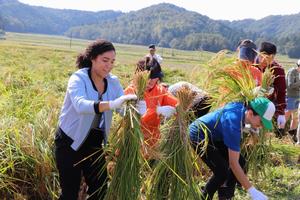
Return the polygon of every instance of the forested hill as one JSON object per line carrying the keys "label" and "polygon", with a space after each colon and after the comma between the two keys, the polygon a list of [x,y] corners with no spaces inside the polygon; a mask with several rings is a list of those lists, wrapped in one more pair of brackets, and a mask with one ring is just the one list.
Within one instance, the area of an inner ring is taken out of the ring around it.
{"label": "forested hill", "polygon": [[182,8],[169,4],[164,3],[162,4],[154,5],[140,10],[128,13],[119,17],[113,21],[109,21],[96,25],[89,25],[81,27],[75,27],[69,30],[66,34],[70,34],[84,38],[94,38],[97,34],[116,42],[132,44],[145,44],[154,43],[166,47],[170,47],[180,49],[188,49],[195,50],[202,49],[210,51],[217,51],[224,48],[233,49],[241,37],[242,38],[246,36],[240,31],[236,31],[228,26],[195,12],[188,11]]}
{"label": "forested hill", "polygon": [[[250,38],[257,42],[257,44],[263,40],[267,40],[276,43],[280,53],[287,54],[291,57],[300,57],[300,14],[280,16],[269,16],[260,20],[254,20],[250,19],[230,22],[222,20],[213,20],[208,17],[171,4],[164,3],[155,5],[136,11],[125,13],[114,11],[104,11],[94,12],[63,9],[55,9],[36,6],[31,6],[21,3],[16,0],[0,0],[0,29],[6,29],[4,31],[56,34],[88,39],[105,38],[114,42],[146,45],[152,43],[165,47],[190,50],[204,50],[216,52],[224,48],[234,50],[239,40],[243,38]],[[98,9],[101,10],[101,4]]]}
{"label": "forested hill", "polygon": [[280,53],[287,54],[291,57],[298,58],[300,57],[300,13],[296,14],[290,15],[283,15],[269,16],[257,21],[250,19],[230,22],[228,21],[224,21],[224,24],[234,29],[241,30],[252,36],[252,38],[258,42],[258,43],[263,40],[267,40],[275,42],[278,45]]}
{"label": "forested hill", "polygon": [[96,12],[82,11],[66,9],[55,9],[38,6],[32,6],[18,2],[17,0],[0,0],[0,28],[4,27],[6,31],[19,32],[41,33],[48,34],[59,34],[61,35],[71,27],[80,25],[100,23],[107,20],[112,20],[123,14],[121,12],[111,11],[102,11]]}

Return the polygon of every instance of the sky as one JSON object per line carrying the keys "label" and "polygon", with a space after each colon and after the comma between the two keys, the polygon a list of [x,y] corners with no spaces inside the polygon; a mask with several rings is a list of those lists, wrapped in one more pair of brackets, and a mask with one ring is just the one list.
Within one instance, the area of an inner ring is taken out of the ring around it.
{"label": "sky", "polygon": [[91,11],[112,10],[125,12],[134,11],[156,4],[163,3],[170,3],[191,11],[194,11],[207,16],[212,19],[223,20],[239,20],[249,18],[256,19],[260,19],[269,15],[282,15],[295,14],[300,12],[300,0],[229,0],[19,0],[20,2],[28,4],[54,8],[84,10]]}

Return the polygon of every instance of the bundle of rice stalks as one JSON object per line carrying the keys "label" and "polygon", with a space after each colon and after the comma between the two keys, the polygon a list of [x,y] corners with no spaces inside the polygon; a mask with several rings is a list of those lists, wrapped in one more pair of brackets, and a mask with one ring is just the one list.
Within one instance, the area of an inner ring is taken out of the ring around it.
{"label": "bundle of rice stalks", "polygon": [[[111,181],[109,185],[108,191],[105,199],[110,200],[125,200],[132,199],[130,200],[138,199],[140,194],[141,182],[141,175],[140,171],[143,164],[143,160],[141,152],[141,148],[143,141],[143,134],[140,127],[140,116],[137,112],[135,107],[136,101],[127,102],[125,109],[125,115],[121,121],[120,127],[111,139],[112,145],[113,143],[112,150],[113,154],[109,156],[108,160],[112,160],[115,162]],[[139,99],[143,99],[144,90],[145,90],[148,78],[148,73],[140,72],[135,75],[134,82],[136,85],[136,93]]]}
{"label": "bundle of rice stalks", "polygon": [[138,100],[140,100],[144,99],[144,94],[148,79],[149,75],[149,72],[147,71],[138,71],[140,72],[136,72],[134,76],[133,83],[136,89],[136,94],[138,98]]}
{"label": "bundle of rice stalks", "polygon": [[262,96],[267,97],[273,93],[274,89],[272,86],[273,83],[275,78],[274,76],[271,68],[266,68],[264,74],[263,72],[262,81],[262,85],[260,86],[255,88],[254,93],[255,96]]}
{"label": "bundle of rice stalks", "polygon": [[176,93],[180,103],[177,108],[177,117],[171,119],[171,126],[168,132],[164,137],[160,145],[160,149],[164,156],[157,164],[151,177],[151,187],[147,195],[149,199],[189,199],[200,199],[201,194],[196,184],[192,175],[193,173],[193,150],[190,144],[188,133],[189,112],[187,111],[189,106],[192,102],[195,95],[187,88],[182,88]]}
{"label": "bundle of rice stalks", "polygon": [[274,76],[271,68],[266,68],[263,74],[262,83],[262,88],[268,89],[273,83],[275,78]]}
{"label": "bundle of rice stalks", "polygon": [[256,180],[260,177],[265,177],[266,175],[266,171],[267,167],[271,162],[271,154],[272,150],[270,137],[268,137],[268,133],[266,130],[262,129],[262,130],[250,134],[245,137],[242,146],[242,153],[244,156],[246,160],[246,167],[250,172],[252,176],[252,179]]}
{"label": "bundle of rice stalks", "polygon": [[253,94],[253,89],[256,87],[255,82],[252,76],[250,70],[246,69],[240,62],[236,62],[230,65],[223,67],[219,67],[216,69],[209,75],[208,80],[209,83],[208,90],[212,98],[211,102],[213,106],[218,107],[224,104],[229,102],[236,101],[245,102],[250,101],[256,97],[254,93]]}

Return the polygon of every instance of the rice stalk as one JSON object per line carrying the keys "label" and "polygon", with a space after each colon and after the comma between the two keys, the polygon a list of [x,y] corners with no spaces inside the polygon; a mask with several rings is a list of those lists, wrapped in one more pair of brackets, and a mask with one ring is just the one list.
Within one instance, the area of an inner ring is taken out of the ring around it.
{"label": "rice stalk", "polygon": [[257,180],[259,178],[263,177],[263,179],[267,175],[266,171],[268,167],[271,162],[271,151],[272,153],[271,141],[269,137],[268,138],[268,133],[265,129],[261,129],[258,134],[254,133],[250,134],[245,137],[244,138],[242,145],[242,149],[241,151],[244,156],[246,160],[246,167],[250,172],[251,176],[253,180]]}
{"label": "rice stalk", "polygon": [[179,100],[179,104],[176,109],[177,111],[177,116],[171,119],[171,126],[167,134],[164,135],[163,142],[160,143],[160,149],[164,156],[159,161],[153,172],[152,176],[150,178],[151,186],[146,197],[149,199],[174,199],[178,200],[191,199],[200,199],[201,194],[192,174],[193,174],[193,150],[190,144],[188,133],[189,114],[188,109],[192,102],[195,95],[188,88],[184,87],[177,92],[177,97]]}
{"label": "rice stalk", "polygon": [[255,88],[254,92],[256,96],[260,96],[267,97],[273,93],[274,88],[272,87],[273,81],[274,83],[275,76],[274,76],[271,68],[266,68],[263,74],[262,79],[262,85],[258,87]]}
{"label": "rice stalk", "polygon": [[144,94],[148,79],[149,79],[149,72],[147,71],[139,71],[137,72],[136,72],[134,76],[133,83],[136,89],[136,94],[138,98],[138,100],[143,100],[144,98]]}
{"label": "rice stalk", "polygon": [[142,158],[140,150],[141,145],[143,136],[140,129],[139,117],[135,110],[130,106],[126,106],[126,114],[122,121],[122,127],[119,133],[117,133],[119,138],[116,142],[115,147],[113,147],[113,152],[119,152],[115,159],[115,166],[111,182],[110,182],[108,191],[105,199],[112,200],[138,199],[140,191],[141,181],[140,175],[140,171],[142,163]]}
{"label": "rice stalk", "polygon": [[235,101],[242,102],[246,102],[250,101],[256,97],[256,95],[253,91],[256,86],[253,78],[250,71],[239,62],[235,62],[230,65],[222,67],[220,66],[212,72],[209,76],[209,86],[208,90],[212,98],[211,102],[214,107],[219,107],[227,103]]}
{"label": "rice stalk", "polygon": [[[125,115],[121,121],[119,128],[111,139],[113,145],[112,146],[111,154],[108,159],[110,162],[114,162],[114,167],[111,180],[105,199],[108,200],[132,200],[139,199],[140,195],[140,190],[142,182],[141,175],[141,169],[143,165],[143,158],[141,152],[141,148],[143,141],[143,133],[141,132],[140,121],[140,115],[135,107],[136,101],[127,102],[125,109]],[[148,78],[148,73],[142,72],[137,72],[134,78],[134,82],[136,89],[136,93],[139,99],[143,99],[144,93],[146,86]]]}
{"label": "rice stalk", "polygon": [[[52,149],[53,138],[52,136],[54,131],[51,127],[56,123],[56,118],[57,112],[51,112],[48,110],[43,110],[36,115],[38,115],[34,124],[22,124],[22,122],[16,119],[10,122],[4,121],[1,123],[5,123],[6,127],[0,135],[0,155],[1,159],[0,166],[0,196],[10,199],[17,195],[22,196],[26,196],[31,199],[53,199],[57,198],[59,184],[58,183],[58,175],[55,170],[55,166]],[[15,128],[16,123],[20,123],[21,127]]]}

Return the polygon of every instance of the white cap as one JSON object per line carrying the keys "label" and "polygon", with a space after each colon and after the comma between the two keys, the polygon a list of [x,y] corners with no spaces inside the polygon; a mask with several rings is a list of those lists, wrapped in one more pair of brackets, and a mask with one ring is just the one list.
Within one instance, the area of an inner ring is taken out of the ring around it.
{"label": "white cap", "polygon": [[300,66],[300,58],[297,62],[297,65]]}

